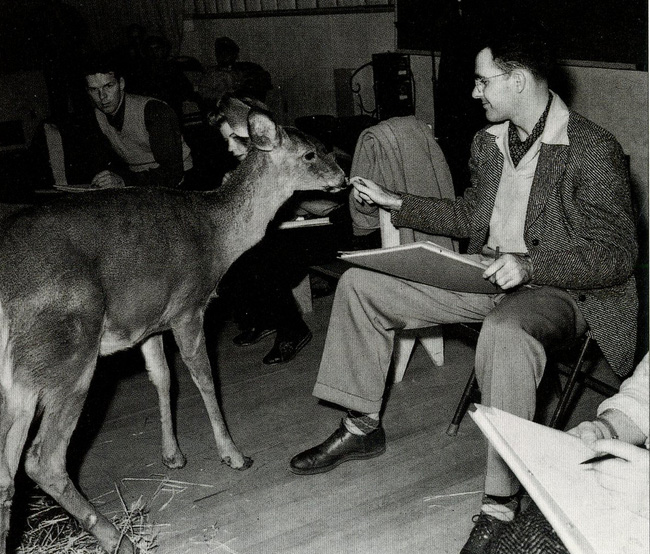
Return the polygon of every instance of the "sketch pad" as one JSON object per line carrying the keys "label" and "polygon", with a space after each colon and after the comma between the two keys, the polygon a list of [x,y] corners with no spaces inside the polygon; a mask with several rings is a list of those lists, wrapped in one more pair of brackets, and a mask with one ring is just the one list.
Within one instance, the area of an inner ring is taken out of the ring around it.
{"label": "sketch pad", "polygon": [[405,279],[453,291],[476,293],[498,293],[502,290],[482,277],[486,266],[477,261],[428,241],[421,241],[393,247],[342,253],[340,258],[353,264]]}
{"label": "sketch pad", "polygon": [[477,404],[475,411],[469,411],[472,418],[513,472],[557,533],[571,554],[647,554],[649,550],[648,519],[626,510],[621,501],[614,493],[603,488],[596,480],[595,473],[580,463],[595,454],[580,439],[563,432],[518,417],[498,409]]}

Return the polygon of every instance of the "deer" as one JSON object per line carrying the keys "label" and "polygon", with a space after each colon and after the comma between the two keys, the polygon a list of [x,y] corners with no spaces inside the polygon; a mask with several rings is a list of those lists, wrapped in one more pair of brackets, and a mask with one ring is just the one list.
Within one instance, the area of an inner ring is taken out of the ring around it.
{"label": "deer", "polygon": [[[184,191],[151,187],[111,189],[72,194],[7,215],[0,225],[0,554],[5,554],[16,475],[24,449],[24,468],[27,476],[77,520],[109,553],[134,554],[138,549],[80,493],[66,471],[66,451],[79,418],[99,357],[137,346],[141,349],[148,375],[157,390],[162,431],[162,462],[170,468],[181,468],[186,462],[173,428],[170,401],[170,371],[164,356],[162,333],[170,329],[181,356],[202,396],[221,460],[233,469],[245,470],[253,463],[233,443],[218,403],[203,328],[205,310],[226,270],[238,256],[260,240],[277,210],[298,190],[340,191],[349,184],[332,153],[326,153],[322,145],[296,129],[279,125],[267,114],[252,110],[247,120],[251,139],[248,155],[220,188],[209,191]],[[31,444],[26,445],[29,427],[38,418],[39,424]]]}

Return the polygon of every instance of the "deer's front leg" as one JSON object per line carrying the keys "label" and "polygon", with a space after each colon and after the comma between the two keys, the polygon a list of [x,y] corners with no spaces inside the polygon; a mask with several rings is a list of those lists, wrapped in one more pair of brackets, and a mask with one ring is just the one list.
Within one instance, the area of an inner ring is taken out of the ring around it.
{"label": "deer's front leg", "polygon": [[155,385],[158,394],[162,429],[162,459],[164,464],[171,469],[182,468],[187,462],[179,447],[173,425],[170,396],[170,371],[165,356],[162,335],[153,335],[140,346],[145,360],[145,364],[151,381]]}
{"label": "deer's front leg", "polygon": [[203,328],[203,318],[201,313],[183,319],[178,325],[174,325],[172,329],[183,360],[190,370],[191,375],[201,394],[212,426],[218,452],[223,462],[236,469],[244,470],[250,467],[253,462],[250,458],[244,456],[235,445],[227,429],[216,397],[211,367],[207,353]]}

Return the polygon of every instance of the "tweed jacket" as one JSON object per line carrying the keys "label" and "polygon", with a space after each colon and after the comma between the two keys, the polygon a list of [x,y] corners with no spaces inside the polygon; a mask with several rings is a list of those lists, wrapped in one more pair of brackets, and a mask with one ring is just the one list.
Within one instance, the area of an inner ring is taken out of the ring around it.
{"label": "tweed jacket", "polygon": [[[615,373],[622,377],[631,372],[635,350],[638,301],[633,273],[638,252],[628,173],[621,147],[610,133],[567,108],[556,95],[549,113],[548,127],[552,112],[559,115],[558,140],[553,143],[542,142],[527,208],[524,231],[524,240],[534,267],[532,283],[563,288],[575,299],[605,357]],[[403,194],[402,208],[391,215],[394,225],[414,228],[429,233],[469,239],[468,254],[478,253],[487,242],[491,216],[505,158],[496,144],[495,133],[507,131],[507,122],[487,127],[476,134],[473,142],[470,161],[471,185],[460,198],[445,200]]]}

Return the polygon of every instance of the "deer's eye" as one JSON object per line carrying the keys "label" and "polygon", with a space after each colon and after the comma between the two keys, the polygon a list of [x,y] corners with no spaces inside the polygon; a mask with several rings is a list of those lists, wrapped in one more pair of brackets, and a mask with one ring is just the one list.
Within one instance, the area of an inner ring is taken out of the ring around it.
{"label": "deer's eye", "polygon": [[311,151],[305,154],[304,155],[304,159],[307,161],[313,161],[316,157],[316,156],[315,152]]}

